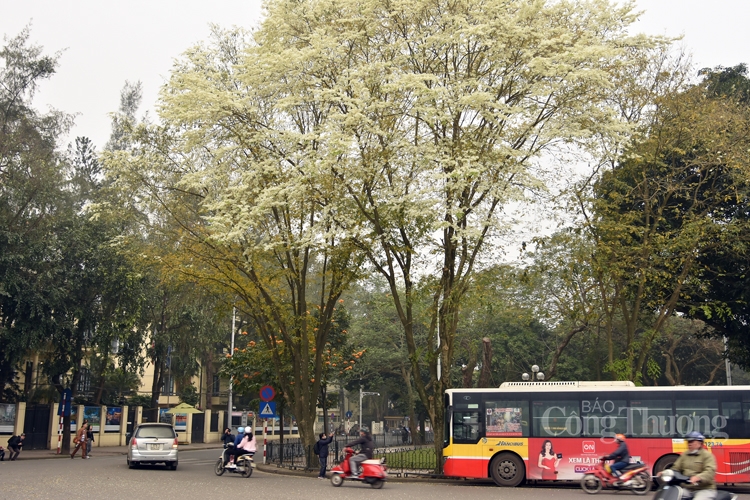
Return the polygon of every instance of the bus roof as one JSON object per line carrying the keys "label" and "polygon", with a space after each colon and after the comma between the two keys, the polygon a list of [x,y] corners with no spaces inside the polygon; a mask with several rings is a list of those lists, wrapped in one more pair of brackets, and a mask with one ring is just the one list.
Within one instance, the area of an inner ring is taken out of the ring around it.
{"label": "bus roof", "polygon": [[750,391],[750,386],[745,385],[725,386],[635,386],[634,382],[623,381],[552,381],[550,382],[505,382],[498,388],[455,388],[446,390],[446,392],[491,393],[536,392],[594,392],[598,391],[615,392],[640,391],[647,392],[671,392],[684,390],[695,391]]}

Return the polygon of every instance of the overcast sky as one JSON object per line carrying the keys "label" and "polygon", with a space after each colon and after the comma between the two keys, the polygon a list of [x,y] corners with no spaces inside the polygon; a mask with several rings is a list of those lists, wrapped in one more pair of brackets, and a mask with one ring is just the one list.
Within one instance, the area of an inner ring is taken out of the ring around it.
{"label": "overcast sky", "polygon": [[[31,22],[31,41],[45,47],[48,53],[63,50],[57,75],[43,85],[36,99],[37,108],[45,109],[49,106],[78,115],[70,138],[81,135],[90,137],[99,149],[108,139],[110,128],[108,114],[119,106],[119,93],[125,81],[142,81],[144,88],[144,106],[152,115],[159,87],[167,80],[174,59],[189,47],[208,37],[210,22],[225,27],[236,25],[249,28],[257,26],[261,18],[261,0],[132,0],[128,2],[104,2],[100,0],[28,0],[12,2],[6,0],[0,16],[0,33],[13,37]],[[750,32],[745,28],[750,15],[750,2],[741,0],[637,0],[638,8],[645,11],[636,26],[636,30],[652,34],[684,35],[683,45],[692,53],[696,67],[730,66],[750,61]]]}

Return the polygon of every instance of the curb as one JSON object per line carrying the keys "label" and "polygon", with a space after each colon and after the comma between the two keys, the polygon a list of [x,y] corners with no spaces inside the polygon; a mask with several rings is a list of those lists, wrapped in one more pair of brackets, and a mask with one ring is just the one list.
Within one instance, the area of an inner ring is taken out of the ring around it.
{"label": "curb", "polygon": [[[483,480],[460,478],[455,478],[449,479],[445,478],[417,477],[399,477],[389,475],[386,481],[398,483],[424,483],[428,482],[431,484],[461,484],[492,483],[492,480]],[[303,470],[291,470],[271,464],[256,464],[256,469],[262,472],[287,476],[298,477],[305,477],[313,479],[317,478],[317,471],[313,470],[308,472]],[[330,480],[330,472],[325,478]]]}

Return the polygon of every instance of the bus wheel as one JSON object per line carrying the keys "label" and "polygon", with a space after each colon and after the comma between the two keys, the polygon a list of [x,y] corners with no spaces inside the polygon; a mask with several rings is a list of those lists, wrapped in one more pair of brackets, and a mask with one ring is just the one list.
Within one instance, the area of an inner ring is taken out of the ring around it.
{"label": "bus wheel", "polygon": [[490,465],[490,473],[492,478],[497,485],[514,487],[519,485],[523,480],[525,476],[525,469],[522,461],[517,455],[510,453],[502,453],[493,458]]}
{"label": "bus wheel", "polygon": [[665,455],[658,460],[655,465],[654,468],[655,483],[659,486],[664,485],[660,477],[655,477],[662,471],[671,467],[677,459],[679,457],[676,455]]}

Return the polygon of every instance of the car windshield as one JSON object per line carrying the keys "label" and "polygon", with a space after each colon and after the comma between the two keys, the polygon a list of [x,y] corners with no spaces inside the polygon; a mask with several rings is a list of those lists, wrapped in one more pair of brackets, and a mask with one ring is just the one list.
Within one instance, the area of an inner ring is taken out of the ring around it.
{"label": "car windshield", "polygon": [[171,427],[161,426],[145,426],[138,429],[136,437],[143,438],[174,438],[174,432]]}

